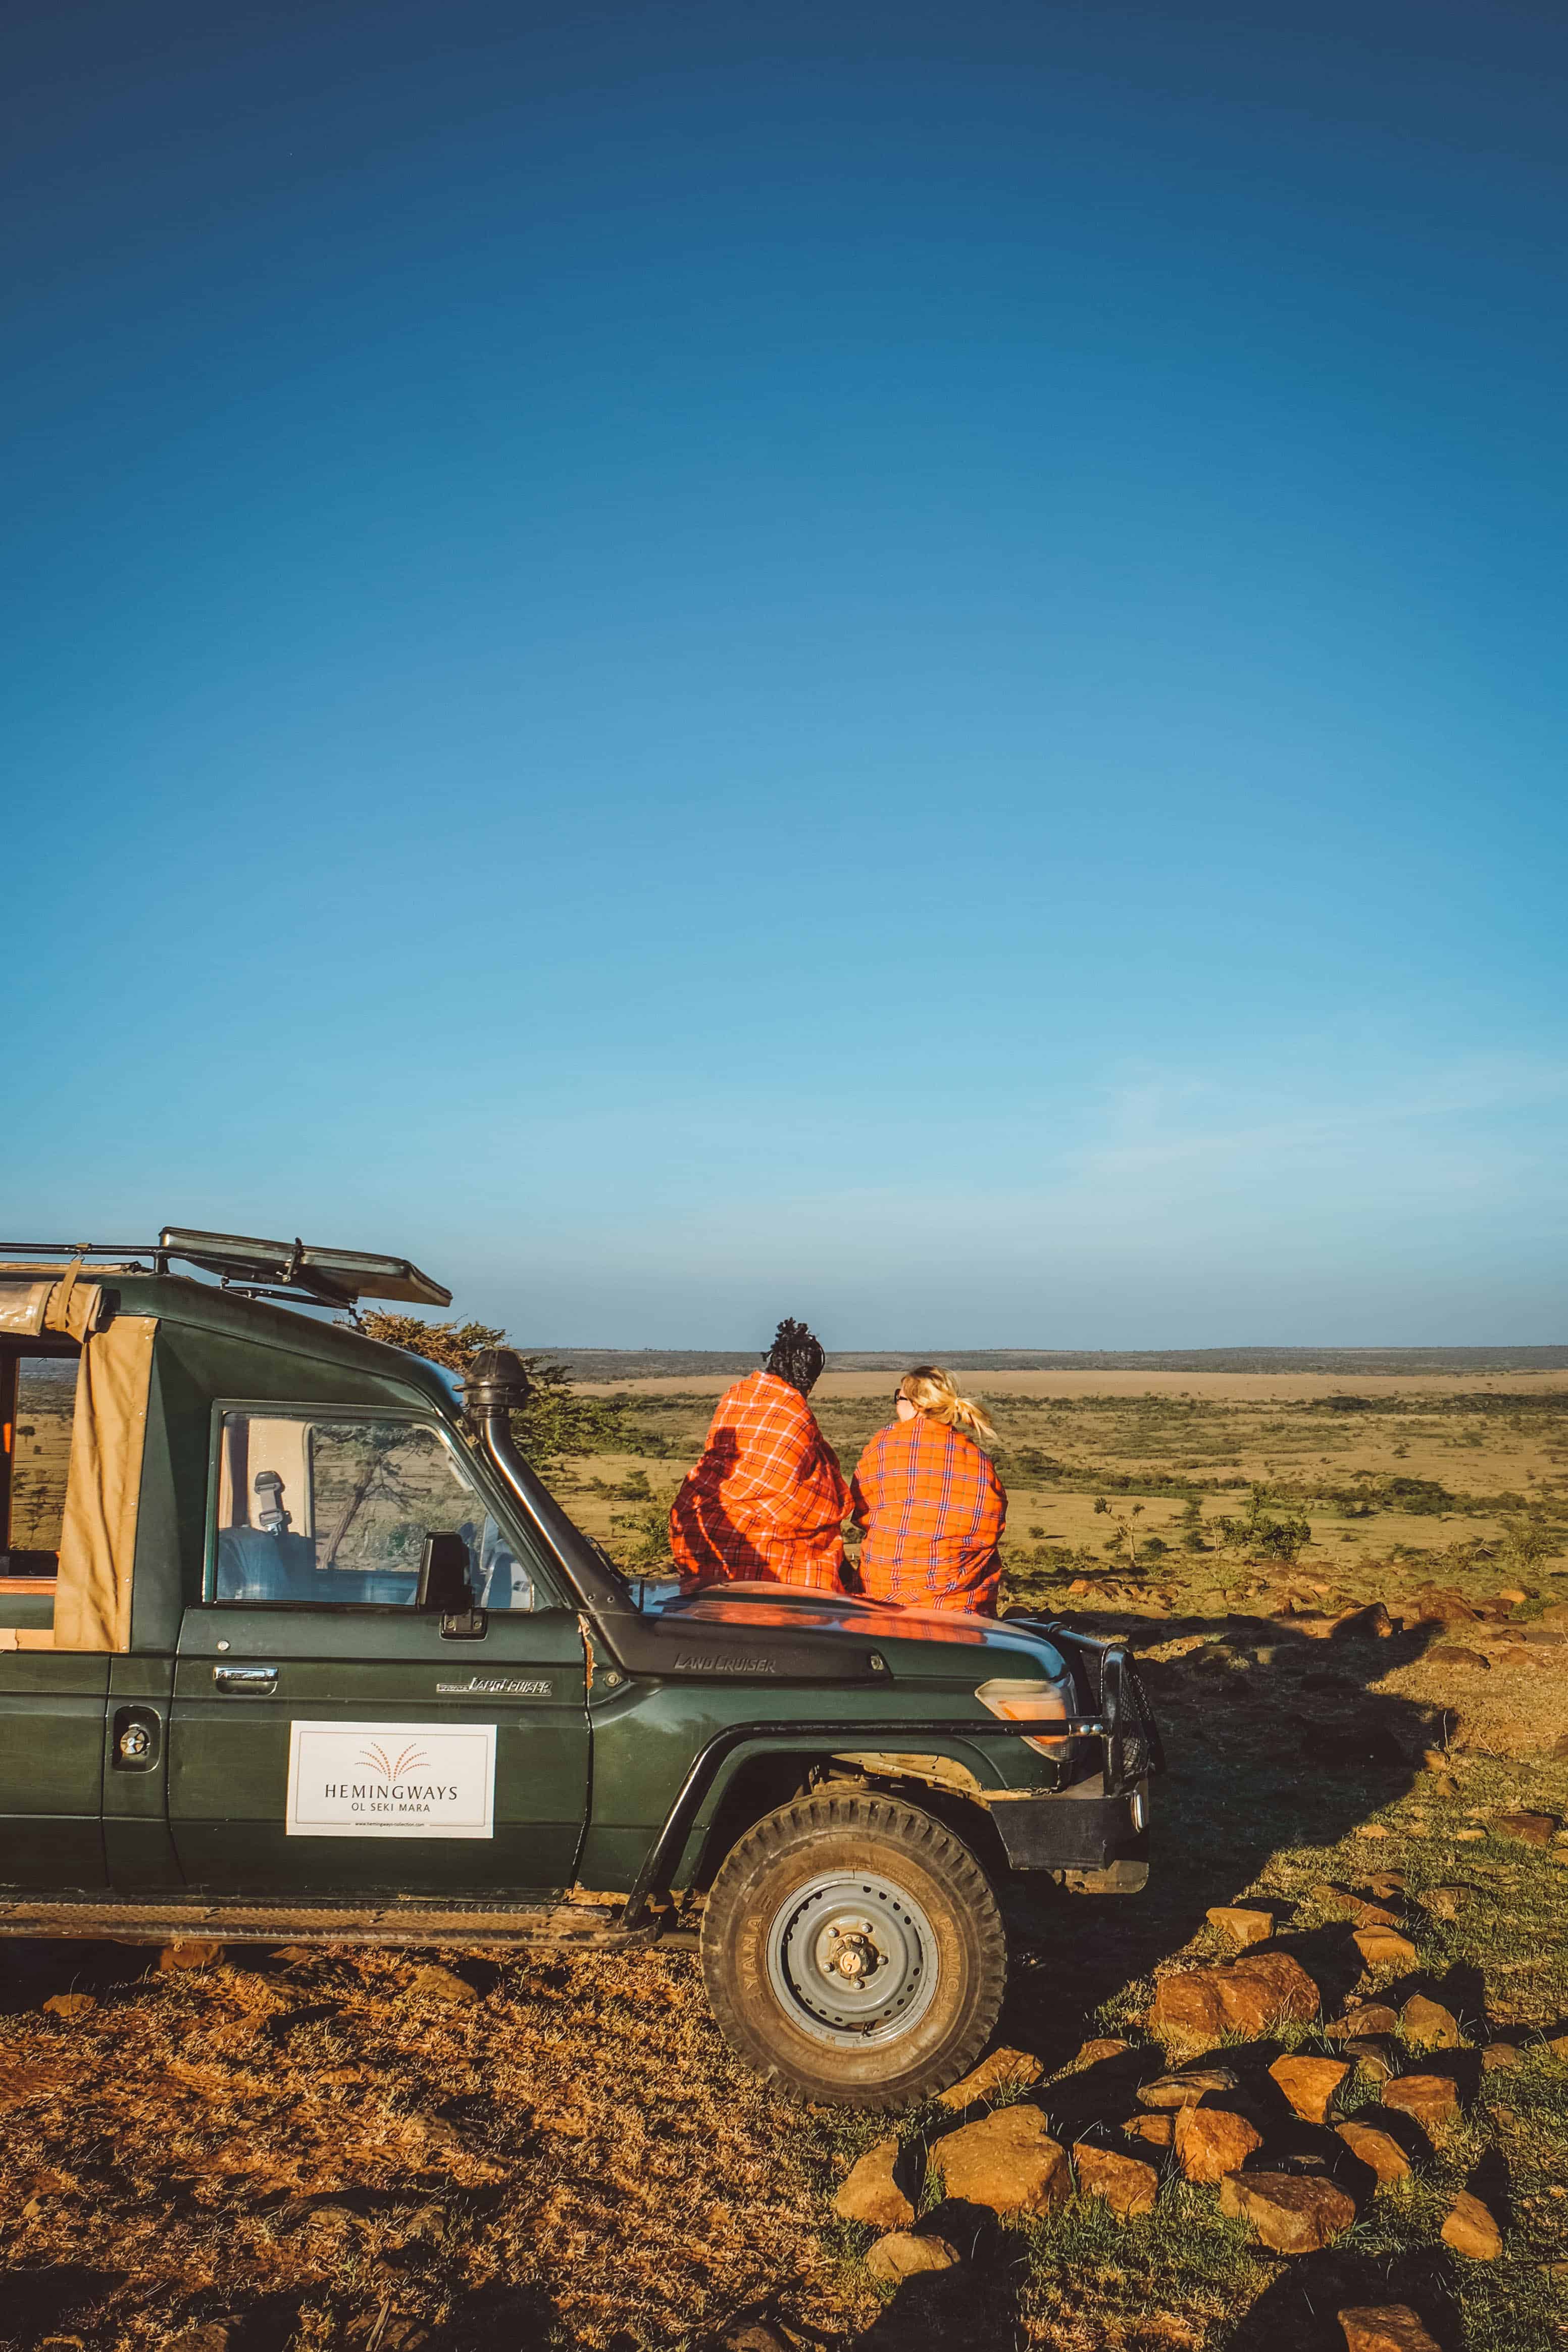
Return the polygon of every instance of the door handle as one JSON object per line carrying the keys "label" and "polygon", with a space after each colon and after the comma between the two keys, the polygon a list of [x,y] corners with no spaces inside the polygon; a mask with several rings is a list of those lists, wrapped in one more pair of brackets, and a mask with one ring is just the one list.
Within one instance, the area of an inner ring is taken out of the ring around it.
{"label": "door handle", "polygon": [[235,1695],[267,1696],[277,1693],[278,1669],[274,1665],[218,1665],[214,1667],[214,1679],[216,1688],[221,1692]]}

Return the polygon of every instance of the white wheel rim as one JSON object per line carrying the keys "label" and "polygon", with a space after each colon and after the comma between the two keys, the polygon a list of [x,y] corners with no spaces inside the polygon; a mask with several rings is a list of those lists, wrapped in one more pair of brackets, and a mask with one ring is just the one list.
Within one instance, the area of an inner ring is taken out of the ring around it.
{"label": "white wheel rim", "polygon": [[822,1874],[794,1891],[775,1914],[767,1931],[768,1969],[774,1994],[790,2021],[819,2042],[840,2049],[885,2045],[908,2034],[924,2016],[936,1992],[940,1968],[936,1937],[925,1912],[906,1891],[876,1872],[840,1872]]}

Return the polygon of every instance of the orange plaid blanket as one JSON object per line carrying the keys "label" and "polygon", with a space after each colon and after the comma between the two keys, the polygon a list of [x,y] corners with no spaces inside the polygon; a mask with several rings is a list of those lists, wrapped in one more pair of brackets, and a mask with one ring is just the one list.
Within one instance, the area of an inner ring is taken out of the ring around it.
{"label": "orange plaid blanket", "polygon": [[939,1422],[921,1414],[907,1422],[895,1422],[874,1435],[862,1453],[850,1490],[853,1521],[865,1530],[860,1573],[867,1595],[904,1605],[994,1613],[1000,1572],[996,1550],[1006,1522],[1006,1492],[989,1459],[972,1440]]}
{"label": "orange plaid blanket", "polygon": [[721,1399],[709,1429],[705,1452],[678,1490],[670,1516],[670,1541],[685,1581],[699,1584],[760,1580],[827,1590],[840,1590],[843,1554],[841,1528],[849,1502],[842,1474],[804,1398],[788,1381],[759,1370],[734,1384]]}

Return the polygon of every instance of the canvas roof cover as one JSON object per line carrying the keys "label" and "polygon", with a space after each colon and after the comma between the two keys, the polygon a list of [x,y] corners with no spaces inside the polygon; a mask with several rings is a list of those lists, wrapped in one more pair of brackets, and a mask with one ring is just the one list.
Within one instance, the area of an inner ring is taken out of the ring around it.
{"label": "canvas roof cover", "polygon": [[98,1282],[82,1279],[80,1261],[68,1265],[0,1266],[0,1338],[63,1337],[80,1343],[68,1475],[62,1526],[53,1633],[0,1630],[0,1646],[100,1652],[130,1649],[131,1581],[156,1318],[114,1315],[103,1330],[96,1328],[106,1306]]}

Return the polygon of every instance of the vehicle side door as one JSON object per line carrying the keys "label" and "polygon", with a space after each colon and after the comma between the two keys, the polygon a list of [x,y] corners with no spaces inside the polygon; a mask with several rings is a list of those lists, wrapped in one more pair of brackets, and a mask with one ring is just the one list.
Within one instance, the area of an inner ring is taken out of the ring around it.
{"label": "vehicle side door", "polygon": [[[570,1884],[585,1819],[589,1768],[585,1649],[576,1610],[543,1559],[516,1531],[467,1449],[434,1413],[271,1403],[217,1407],[209,1487],[209,1539],[203,1600],[184,1612],[170,1717],[170,1830],[186,1883],[215,1895],[509,1896],[559,1891]],[[417,1606],[421,1559],[431,1535],[462,1536],[476,1610],[471,1614]]]}

